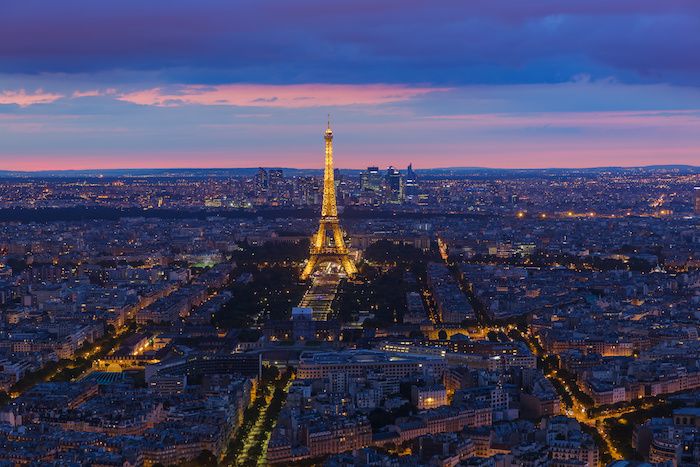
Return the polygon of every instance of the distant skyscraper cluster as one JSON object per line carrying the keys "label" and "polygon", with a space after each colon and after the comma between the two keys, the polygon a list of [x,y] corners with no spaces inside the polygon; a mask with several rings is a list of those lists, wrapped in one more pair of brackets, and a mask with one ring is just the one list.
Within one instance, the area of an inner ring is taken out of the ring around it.
{"label": "distant skyscraper cluster", "polygon": [[412,200],[418,196],[419,190],[417,177],[410,163],[405,173],[403,173],[398,169],[393,166],[389,166],[383,176],[378,166],[369,166],[361,175],[361,191],[383,195],[388,202],[399,203]]}
{"label": "distant skyscraper cluster", "polygon": [[274,191],[280,187],[284,182],[283,169],[271,169],[267,170],[263,167],[259,168],[255,178],[256,182],[256,188],[261,191],[268,190]]}
{"label": "distant skyscraper cluster", "polygon": [[381,188],[382,184],[382,178],[379,171],[379,167],[375,166],[371,166],[361,173],[361,187],[362,191],[374,191],[378,192]]}

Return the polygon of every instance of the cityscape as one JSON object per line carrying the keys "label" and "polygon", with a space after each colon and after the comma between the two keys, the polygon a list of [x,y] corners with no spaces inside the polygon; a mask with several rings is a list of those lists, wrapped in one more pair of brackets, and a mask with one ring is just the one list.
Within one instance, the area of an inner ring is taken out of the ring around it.
{"label": "cityscape", "polygon": [[2,316],[0,375],[2,458],[13,464],[167,465],[194,464],[273,465],[599,465],[622,459],[682,464],[696,462],[700,387],[698,323],[700,302],[700,169],[688,167],[526,171],[378,169],[344,171],[333,168],[333,131],[327,129],[324,172],[266,169],[211,173],[191,171],[110,174],[6,175],[0,195],[1,230],[0,293]]}
{"label": "cityscape", "polygon": [[484,5],[402,3],[240,2],[178,0],[168,6],[125,0],[122,5],[72,0],[63,7],[39,0],[0,10],[0,466],[139,467],[299,466],[304,467],[688,467],[700,465],[700,101],[697,59],[674,48],[700,41],[700,7],[688,2],[519,2],[500,0]]}

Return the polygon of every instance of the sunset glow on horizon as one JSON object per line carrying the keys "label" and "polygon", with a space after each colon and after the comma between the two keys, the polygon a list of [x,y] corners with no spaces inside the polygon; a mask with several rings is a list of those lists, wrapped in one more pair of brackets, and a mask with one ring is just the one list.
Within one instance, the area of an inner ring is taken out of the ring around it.
{"label": "sunset glow on horizon", "polygon": [[41,170],[190,167],[215,168],[268,166],[319,168],[322,154],[321,135],[328,112],[334,121],[338,167],[358,169],[371,165],[427,168],[460,166],[510,168],[628,166],[667,164],[700,165],[700,64],[693,51],[700,45],[700,5],[694,2],[592,1],[514,3],[503,0],[470,6],[451,0],[438,7],[419,1],[358,2],[330,4],[310,0],[292,5],[276,0],[232,4],[218,0],[177,0],[166,7],[129,0],[112,5],[76,0],[60,5],[31,0],[2,8],[0,30],[0,170]]}

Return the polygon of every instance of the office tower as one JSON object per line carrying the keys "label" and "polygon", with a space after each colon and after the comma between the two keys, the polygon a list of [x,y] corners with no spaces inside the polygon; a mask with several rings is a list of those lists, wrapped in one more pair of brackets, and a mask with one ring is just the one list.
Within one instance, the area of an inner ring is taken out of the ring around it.
{"label": "office tower", "polygon": [[275,196],[280,195],[284,185],[284,181],[283,172],[281,169],[270,169],[268,172],[268,189],[271,194]]}
{"label": "office tower", "polygon": [[267,190],[269,185],[269,181],[268,172],[262,167],[258,169],[255,178],[255,184],[256,190],[261,191]]}
{"label": "office tower", "polygon": [[407,198],[411,199],[418,195],[418,187],[417,178],[415,173],[412,167],[412,164],[408,164],[405,180],[405,194]]}
{"label": "office tower", "polygon": [[270,169],[268,176],[268,186],[271,188],[277,187],[284,182],[283,171],[280,169]]}
{"label": "office tower", "polygon": [[404,182],[403,175],[397,169],[392,166],[390,166],[387,170],[385,178],[388,200],[395,202],[401,202],[404,198]]}
{"label": "office tower", "polygon": [[381,177],[378,166],[371,166],[366,168],[368,169],[362,172],[361,177],[361,187],[362,191],[379,191],[381,187]]}

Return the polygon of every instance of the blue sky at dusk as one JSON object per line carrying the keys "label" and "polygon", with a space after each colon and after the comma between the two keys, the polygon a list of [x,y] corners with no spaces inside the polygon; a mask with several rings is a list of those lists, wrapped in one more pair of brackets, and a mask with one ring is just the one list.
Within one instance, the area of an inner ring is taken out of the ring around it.
{"label": "blue sky at dusk", "polygon": [[338,167],[359,168],[367,165],[433,167],[464,166],[507,167],[578,167],[611,165],[700,164],[700,3],[696,0],[577,0],[401,1],[175,0],[163,1],[25,0],[0,2],[0,170],[144,167],[245,167],[266,166],[319,167],[322,159],[322,133],[327,113],[332,113]]}

